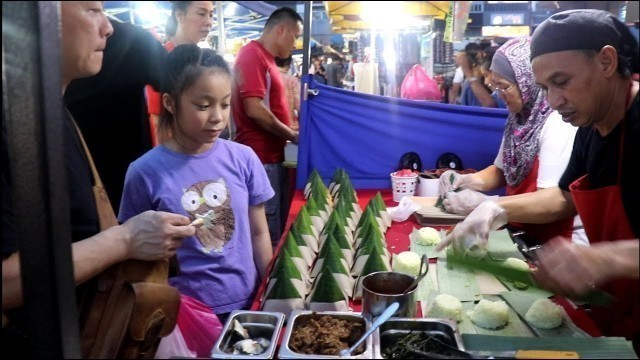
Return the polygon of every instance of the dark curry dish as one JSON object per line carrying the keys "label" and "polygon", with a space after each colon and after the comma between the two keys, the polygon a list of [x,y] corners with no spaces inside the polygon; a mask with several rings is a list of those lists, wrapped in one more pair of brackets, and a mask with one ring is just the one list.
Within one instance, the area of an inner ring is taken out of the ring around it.
{"label": "dark curry dish", "polygon": [[[296,319],[289,343],[289,348],[293,351],[303,354],[328,355],[338,355],[341,350],[350,348],[366,331],[364,321],[346,319],[329,315],[321,315],[314,313],[307,316],[302,316]],[[364,343],[353,352],[353,356],[364,352]]]}

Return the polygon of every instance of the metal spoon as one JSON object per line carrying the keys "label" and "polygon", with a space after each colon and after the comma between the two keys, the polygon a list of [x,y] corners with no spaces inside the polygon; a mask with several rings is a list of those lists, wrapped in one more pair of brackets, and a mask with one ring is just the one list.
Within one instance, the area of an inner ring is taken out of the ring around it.
{"label": "metal spoon", "polygon": [[365,341],[367,337],[371,335],[374,331],[394,314],[398,310],[399,306],[399,302],[395,302],[390,305],[384,311],[373,324],[370,329],[366,332],[364,334],[353,346],[348,349],[344,349],[340,351],[339,356],[350,356],[361,343]]}
{"label": "metal spoon", "polygon": [[[406,290],[402,293],[403,295],[407,293],[413,289],[413,288],[417,287],[420,281],[427,275],[428,271],[428,258],[426,254],[424,254],[421,259],[421,263],[418,276],[416,278]],[[423,268],[424,265],[425,266],[425,270],[426,271],[422,272]]]}

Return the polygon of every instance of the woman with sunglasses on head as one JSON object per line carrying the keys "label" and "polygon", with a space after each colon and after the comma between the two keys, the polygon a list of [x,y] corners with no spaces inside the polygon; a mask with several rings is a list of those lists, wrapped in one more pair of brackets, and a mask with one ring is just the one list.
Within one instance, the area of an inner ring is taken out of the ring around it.
{"label": "woman with sunglasses on head", "polygon": [[[577,129],[562,121],[561,116],[550,108],[543,91],[534,81],[530,60],[530,37],[511,39],[497,50],[491,64],[491,86],[505,102],[509,115],[506,123],[501,146],[493,165],[473,174],[461,175],[450,169],[440,177],[439,194],[445,198],[443,203],[447,211],[467,215],[485,200],[496,200],[497,196],[490,197],[479,192],[495,190],[506,185],[506,196],[515,196],[545,188],[556,186],[568,163],[573,146],[573,142]],[[575,243],[588,244],[578,216],[548,224],[530,224],[510,223],[512,227],[523,231],[530,237],[541,243],[559,235],[569,238]]]}

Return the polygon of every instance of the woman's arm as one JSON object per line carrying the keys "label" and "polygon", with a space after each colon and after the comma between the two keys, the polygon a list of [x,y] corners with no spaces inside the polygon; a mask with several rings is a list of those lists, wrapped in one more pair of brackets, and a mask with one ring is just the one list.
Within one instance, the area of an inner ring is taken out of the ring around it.
{"label": "woman's arm", "polygon": [[489,191],[494,190],[506,185],[506,181],[504,176],[504,172],[501,169],[494,165],[491,165],[486,168],[474,174],[470,174],[482,182],[480,191]]}
{"label": "woman's arm", "polygon": [[273,250],[269,233],[268,225],[265,212],[264,203],[260,203],[262,204],[249,206],[249,216],[253,253],[253,257],[260,279],[263,279],[266,275],[267,267],[273,256]]}

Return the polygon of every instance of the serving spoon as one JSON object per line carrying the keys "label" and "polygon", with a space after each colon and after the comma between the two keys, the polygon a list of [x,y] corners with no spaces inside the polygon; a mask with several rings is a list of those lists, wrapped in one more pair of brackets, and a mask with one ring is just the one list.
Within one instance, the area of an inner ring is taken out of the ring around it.
{"label": "serving spoon", "polygon": [[[402,294],[403,295],[407,293],[413,289],[413,288],[417,287],[420,281],[427,275],[428,271],[428,258],[426,254],[423,254],[421,260],[421,264],[420,266],[418,275],[414,281],[406,288]],[[425,270],[423,273],[423,266],[425,266]]]}
{"label": "serving spoon", "polygon": [[370,329],[366,332],[362,336],[353,346],[348,349],[344,349],[340,351],[339,356],[350,356],[361,343],[365,341],[367,337],[371,335],[374,331],[394,314],[398,310],[399,306],[399,302],[394,302],[385,309],[384,311],[373,324]]}

